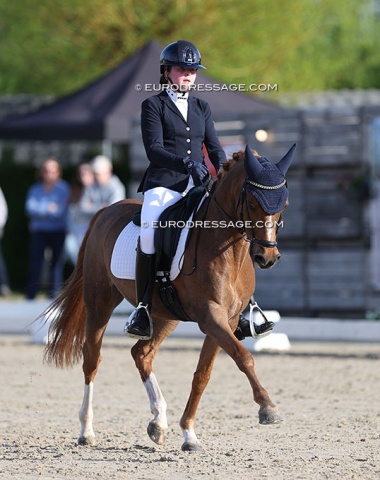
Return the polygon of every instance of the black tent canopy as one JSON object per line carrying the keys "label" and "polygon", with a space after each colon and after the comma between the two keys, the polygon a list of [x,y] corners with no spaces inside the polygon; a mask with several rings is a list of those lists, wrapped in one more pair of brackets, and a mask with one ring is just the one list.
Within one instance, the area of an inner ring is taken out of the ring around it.
{"label": "black tent canopy", "polygon": [[[158,85],[159,71],[159,58],[162,46],[152,39],[133,55],[105,75],[83,88],[33,112],[15,117],[7,117],[0,122],[0,139],[15,140],[38,140],[42,141],[59,140],[108,140],[118,144],[130,141],[131,126],[133,119],[139,115],[142,101],[149,96],[159,92],[147,91],[144,85]],[[209,103],[214,116],[221,114],[226,115],[232,112],[242,114],[281,110],[281,108],[269,103],[254,98],[247,94],[229,90],[219,91],[197,91],[195,95],[204,99]],[[217,84],[219,83],[198,72],[197,84]],[[142,85],[141,89],[135,85]]]}

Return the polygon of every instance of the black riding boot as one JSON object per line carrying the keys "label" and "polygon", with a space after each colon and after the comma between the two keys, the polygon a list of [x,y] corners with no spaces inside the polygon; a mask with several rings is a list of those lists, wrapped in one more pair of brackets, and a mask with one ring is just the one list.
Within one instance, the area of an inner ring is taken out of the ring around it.
{"label": "black riding boot", "polygon": [[140,249],[140,245],[138,242],[136,261],[136,276],[135,274],[137,306],[130,316],[124,328],[124,334],[133,338],[137,338],[141,340],[149,340],[152,336],[153,331],[151,315],[150,315],[153,291],[155,280],[155,275],[156,271],[155,264],[155,254],[145,254]]}
{"label": "black riding boot", "polygon": [[[271,333],[275,325],[273,321],[268,321],[260,307],[257,304],[252,297],[250,303],[244,311],[239,317],[239,322],[234,334],[238,340],[243,340],[247,337],[260,338],[265,336]],[[244,312],[250,314],[250,306],[259,311],[265,322],[259,325],[253,322],[251,327],[250,320],[245,317]]]}
{"label": "black riding boot", "polygon": [[250,328],[250,324],[249,320],[246,319],[243,314],[240,314],[239,318],[239,322],[234,334],[238,340],[242,340],[246,338],[247,337],[252,337],[251,329]]}

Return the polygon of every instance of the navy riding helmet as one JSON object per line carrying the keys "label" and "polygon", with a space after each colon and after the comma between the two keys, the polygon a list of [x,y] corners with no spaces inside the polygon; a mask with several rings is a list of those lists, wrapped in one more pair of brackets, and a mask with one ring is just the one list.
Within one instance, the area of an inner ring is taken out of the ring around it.
{"label": "navy riding helmet", "polygon": [[179,40],[166,46],[162,51],[160,57],[160,65],[161,73],[164,73],[166,67],[172,66],[193,68],[198,69],[207,69],[201,63],[201,54],[195,45],[189,41]]}

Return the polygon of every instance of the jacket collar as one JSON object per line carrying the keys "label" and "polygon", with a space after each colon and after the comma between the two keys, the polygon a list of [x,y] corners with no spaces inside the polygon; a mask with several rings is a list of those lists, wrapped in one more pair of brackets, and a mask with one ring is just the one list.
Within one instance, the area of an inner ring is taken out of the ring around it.
{"label": "jacket collar", "polygon": [[176,103],[179,100],[188,100],[189,96],[189,92],[183,92],[185,93],[173,91],[173,90],[169,88],[165,90],[169,98]]}
{"label": "jacket collar", "polygon": [[166,91],[162,91],[159,95],[161,98],[174,113],[187,125],[189,125],[189,120],[191,120],[192,116],[193,106],[194,102],[194,98],[189,95],[188,98],[188,115],[187,122],[184,118],[178,109],[173,102],[169,97]]}

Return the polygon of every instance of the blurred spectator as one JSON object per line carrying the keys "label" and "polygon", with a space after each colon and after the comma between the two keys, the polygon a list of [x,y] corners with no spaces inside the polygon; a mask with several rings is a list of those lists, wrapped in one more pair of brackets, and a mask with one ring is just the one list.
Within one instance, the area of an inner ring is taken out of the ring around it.
{"label": "blurred spectator", "polygon": [[75,265],[80,246],[87,229],[92,216],[99,210],[125,198],[126,192],[124,186],[118,177],[114,175],[111,161],[105,156],[99,155],[92,160],[91,164],[84,163],[78,167],[78,172],[79,186],[73,187],[69,208],[68,221],[68,233],[65,244],[65,251],[67,260],[73,265]]}
{"label": "blurred spectator", "polygon": [[125,188],[123,184],[117,176],[113,174],[113,169],[111,161],[105,156],[99,155],[94,158],[92,162],[92,166],[96,181],[91,192],[94,201],[101,206],[100,208],[110,205],[125,198],[126,194]]}
{"label": "blurred spectator", "polygon": [[26,295],[31,301],[41,289],[41,278],[45,252],[48,247],[51,251],[51,259],[49,265],[49,289],[48,294],[49,298],[54,298],[63,283],[63,251],[67,225],[67,211],[70,192],[69,184],[61,178],[61,168],[59,162],[52,158],[48,158],[42,165],[40,172],[40,180],[29,188],[27,195],[25,207],[26,213],[29,218],[29,229],[30,233],[29,246],[29,275]]}
{"label": "blurred spectator", "polygon": [[8,216],[8,208],[6,200],[0,186],[0,296],[6,297],[10,295],[11,292],[9,286],[8,275],[6,265],[2,253],[1,244],[1,240],[3,236],[3,232]]}
{"label": "blurred spectator", "polygon": [[74,266],[75,266],[80,246],[88,227],[90,220],[93,215],[94,211],[98,209],[98,206],[94,206],[90,195],[87,194],[88,189],[95,183],[94,174],[90,163],[82,163],[77,168],[75,178],[72,185],[68,211],[68,227],[65,242],[65,251],[66,259]]}

